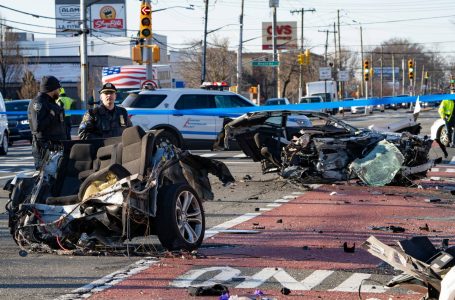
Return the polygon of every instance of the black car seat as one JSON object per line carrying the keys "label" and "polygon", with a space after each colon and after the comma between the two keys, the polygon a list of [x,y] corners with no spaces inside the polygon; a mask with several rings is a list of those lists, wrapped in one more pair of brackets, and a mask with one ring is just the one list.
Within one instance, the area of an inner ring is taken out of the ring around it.
{"label": "black car seat", "polygon": [[96,180],[105,180],[107,174],[110,172],[114,174],[118,180],[133,175],[138,175],[138,179],[140,180],[145,176],[153,155],[155,142],[155,136],[153,132],[145,132],[140,126],[134,126],[124,130],[122,135],[121,158],[121,164],[115,163],[101,169],[87,177],[81,185],[78,195],[79,200],[82,200],[88,186]]}

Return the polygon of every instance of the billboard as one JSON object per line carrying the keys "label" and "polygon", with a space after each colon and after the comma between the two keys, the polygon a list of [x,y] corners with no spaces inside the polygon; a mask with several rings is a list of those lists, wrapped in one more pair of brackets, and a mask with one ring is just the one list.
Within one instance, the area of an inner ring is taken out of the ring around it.
{"label": "billboard", "polygon": [[[289,22],[277,22],[276,25],[277,49],[284,50],[297,49],[297,21],[291,21]],[[262,22],[262,50],[273,50],[273,37],[272,22]]]}
{"label": "billboard", "polygon": [[[87,27],[89,28],[91,36],[109,37],[110,36],[126,36],[126,13],[125,0],[103,0],[99,1],[93,0],[89,0],[87,3]],[[56,36],[73,36],[80,28],[80,0],[56,0],[55,5],[56,27]]]}

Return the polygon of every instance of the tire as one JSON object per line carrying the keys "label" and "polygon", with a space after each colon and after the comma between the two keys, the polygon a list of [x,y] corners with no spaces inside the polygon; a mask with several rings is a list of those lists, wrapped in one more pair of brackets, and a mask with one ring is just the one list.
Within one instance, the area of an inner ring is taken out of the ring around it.
{"label": "tire", "polygon": [[447,131],[445,127],[446,126],[441,126],[441,127],[438,131],[437,138],[444,146],[448,147],[449,145],[449,139]]}
{"label": "tire", "polygon": [[8,151],[9,142],[8,140],[8,136],[5,132],[3,135],[2,141],[0,143],[0,155],[7,155]]}
{"label": "tire", "polygon": [[177,147],[181,147],[179,140],[176,134],[168,130],[161,130],[156,137],[156,140],[158,145],[164,142],[168,144],[172,144],[176,146]]}
{"label": "tire", "polygon": [[194,190],[187,184],[173,184],[161,188],[158,193],[158,207],[156,219],[156,233],[163,247],[169,250],[186,250],[191,251],[197,249],[202,243],[205,231],[205,216],[201,201]]}

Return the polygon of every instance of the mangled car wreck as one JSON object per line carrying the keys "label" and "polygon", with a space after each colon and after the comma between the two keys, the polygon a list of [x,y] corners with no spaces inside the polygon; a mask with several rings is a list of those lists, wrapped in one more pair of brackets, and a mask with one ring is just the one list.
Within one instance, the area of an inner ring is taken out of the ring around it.
{"label": "mangled car wreck", "polygon": [[126,241],[139,237],[157,235],[162,245],[169,250],[179,249],[192,250],[200,246],[204,237],[205,221],[202,201],[214,199],[207,173],[215,174],[225,184],[235,181],[225,165],[217,161],[194,155],[167,144],[156,145],[156,131],[145,132],[139,127],[135,126],[124,130],[122,137],[84,141],[64,141],[46,154],[44,165],[37,176],[18,175],[3,188],[10,192],[10,199],[6,206],[9,216],[9,225],[10,231],[18,245],[25,251],[43,251],[52,252],[56,249],[78,251],[82,253],[95,252],[100,249],[111,250],[125,249]]}
{"label": "mangled car wreck", "polygon": [[359,178],[367,185],[380,186],[388,184],[408,184],[414,179],[425,175],[427,170],[433,166],[435,161],[429,159],[429,153],[432,143],[431,139],[418,137],[407,132],[399,133],[385,133],[354,127],[325,113],[302,111],[264,111],[245,114],[229,123],[225,127],[226,135],[224,144],[228,145],[229,141],[235,139],[243,151],[255,161],[261,162],[263,172],[277,172],[284,178],[300,183],[324,183]]}

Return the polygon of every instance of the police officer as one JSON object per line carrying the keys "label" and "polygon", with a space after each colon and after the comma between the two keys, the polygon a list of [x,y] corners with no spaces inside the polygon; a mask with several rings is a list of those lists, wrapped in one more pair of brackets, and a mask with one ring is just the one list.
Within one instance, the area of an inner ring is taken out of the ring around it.
{"label": "police officer", "polygon": [[32,156],[33,154],[36,169],[40,168],[42,164],[42,160],[46,151],[51,145],[52,142],[60,141],[66,139],[66,131],[64,121],[64,110],[55,102],[59,97],[59,90],[61,86],[59,80],[53,76],[44,76],[41,81],[39,94],[31,101],[28,107],[28,118],[32,134]]}
{"label": "police officer", "polygon": [[67,137],[68,140],[71,140],[71,115],[66,112],[71,109],[71,107],[74,101],[74,100],[67,96],[63,87],[61,87],[59,93],[60,91],[60,95],[57,101],[57,105],[58,104],[64,109],[65,113],[65,122]]}
{"label": "police officer", "polygon": [[[454,116],[455,101],[451,99],[447,99],[442,101],[438,110],[440,117],[445,121],[445,125],[449,141],[449,147],[455,147],[455,133],[454,129],[455,125],[455,114]],[[451,89],[450,93],[455,95],[455,89]]]}
{"label": "police officer", "polygon": [[116,106],[115,103],[117,88],[111,83],[106,83],[99,92],[100,94],[101,104],[93,109],[90,109],[86,112],[80,125],[78,134],[81,139],[104,138],[120,136],[125,128],[132,126],[131,122],[128,117],[127,111],[122,107]]}

